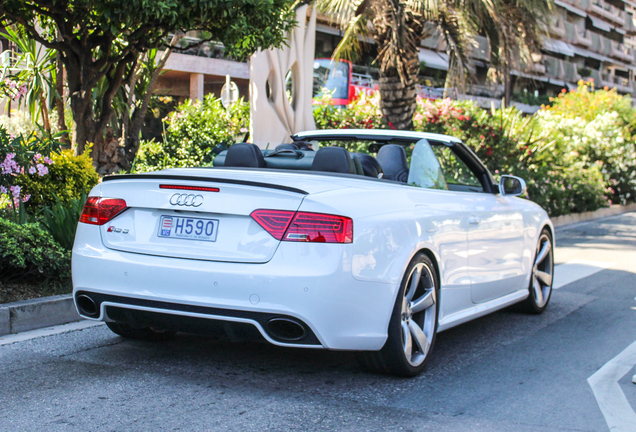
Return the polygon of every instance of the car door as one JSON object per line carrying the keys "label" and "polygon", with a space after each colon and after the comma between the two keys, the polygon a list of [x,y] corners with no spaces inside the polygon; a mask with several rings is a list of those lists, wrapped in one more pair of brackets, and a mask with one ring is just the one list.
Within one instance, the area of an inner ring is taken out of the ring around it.
{"label": "car door", "polygon": [[411,188],[409,194],[410,200],[416,204],[416,216],[418,224],[432,239],[437,248],[441,262],[440,267],[441,286],[443,290],[452,290],[453,295],[442,295],[443,300],[439,318],[442,323],[445,317],[461,311],[471,306],[471,284],[468,268],[467,250],[468,218],[472,204],[466,200],[471,194],[458,194],[448,190],[442,171],[430,144],[426,139],[421,139],[413,147],[407,184],[416,187]]}
{"label": "car door", "polygon": [[483,176],[465,162],[466,156],[450,146],[433,146],[444,173],[448,188],[455,191],[460,195],[468,213],[468,247],[467,251],[468,271],[471,283],[471,298],[474,303],[480,303],[497,298],[521,289],[525,279],[522,264],[524,242],[523,219],[521,211],[515,208],[512,198],[489,192],[484,184]]}

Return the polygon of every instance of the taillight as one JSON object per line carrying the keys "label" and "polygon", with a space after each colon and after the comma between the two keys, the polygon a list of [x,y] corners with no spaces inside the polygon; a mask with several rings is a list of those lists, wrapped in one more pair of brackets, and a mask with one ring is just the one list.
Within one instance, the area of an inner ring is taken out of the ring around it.
{"label": "taillight", "polygon": [[271,235],[278,240],[282,240],[283,236],[289,225],[295,213],[294,211],[274,210],[259,209],[252,212],[250,216]]}
{"label": "taillight", "polygon": [[88,197],[81,214],[79,221],[84,223],[98,225],[103,225],[125,210],[127,207],[125,200],[116,198],[110,198]]}
{"label": "taillight", "polygon": [[274,210],[256,210],[251,215],[262,227],[278,240],[288,241],[332,243],[353,243],[353,220],[347,217],[320,213],[299,212],[295,213],[290,211]]}

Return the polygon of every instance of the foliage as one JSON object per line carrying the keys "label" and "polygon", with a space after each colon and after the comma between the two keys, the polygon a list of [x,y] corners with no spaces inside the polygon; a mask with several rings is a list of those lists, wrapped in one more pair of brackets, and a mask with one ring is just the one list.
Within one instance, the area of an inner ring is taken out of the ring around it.
{"label": "foliage", "polygon": [[7,196],[14,206],[14,210],[19,207],[20,203],[29,201],[31,197],[29,193],[22,188],[20,178],[41,178],[47,175],[53,160],[48,157],[53,152],[59,148],[59,143],[52,137],[42,139],[34,134],[27,136],[21,134],[17,136],[8,134],[5,129],[0,127],[0,196]]}
{"label": "foliage", "polygon": [[71,254],[56,243],[52,237],[37,224],[32,223],[20,225],[0,218],[0,278],[7,280],[23,279],[38,280],[46,279],[67,280],[70,276]]}
{"label": "foliage", "polygon": [[82,193],[80,197],[69,200],[67,203],[63,203],[55,196],[56,202],[51,206],[43,209],[41,223],[52,236],[58,244],[67,250],[71,250],[73,246],[76,231],[80,216],[86,200],[86,193]]}
{"label": "foliage", "polygon": [[469,72],[469,56],[476,45],[471,35],[485,35],[489,44],[491,76],[504,83],[506,100],[510,102],[512,87],[510,72],[514,69],[521,69],[531,62],[532,53],[538,53],[541,48],[541,34],[539,27],[545,20],[553,6],[552,0],[470,0],[459,3],[448,0],[413,1],[361,0],[317,0],[317,8],[337,22],[344,31],[343,37],[335,51],[334,57],[352,59],[369,45],[360,42],[371,37],[375,43],[378,54],[375,60],[379,67],[382,110],[389,120],[399,129],[411,129],[412,114],[415,110],[414,92],[420,68],[419,53],[422,40],[431,37],[444,41],[450,58],[446,86],[464,88]]}
{"label": "foliage", "polygon": [[[74,135],[78,151],[83,152],[86,142],[100,144],[113,113],[112,103],[114,95],[130,77],[126,72],[135,69],[127,67],[136,64],[140,55],[154,48],[164,49],[171,34],[196,30],[203,32],[206,39],[222,43],[229,55],[242,60],[258,49],[284,45],[287,31],[295,24],[291,0],[270,0],[266,1],[244,0],[70,0],[60,1],[38,0],[3,0],[0,4],[0,26],[5,28],[17,23],[31,39],[56,52],[65,68],[74,120]],[[101,100],[99,116],[92,108],[93,90],[105,76],[107,87]]]}
{"label": "foliage", "polygon": [[554,216],[595,210],[607,206],[603,178],[598,166],[584,167],[582,163],[578,163],[571,166],[563,167],[556,166],[552,167],[541,165],[527,172],[525,179],[528,186],[528,196],[548,212],[549,216]]}
{"label": "foliage", "polygon": [[33,134],[38,134],[39,131],[35,123],[31,120],[30,114],[22,110],[12,110],[11,116],[5,115],[0,115],[0,128],[3,128],[8,134],[17,136],[22,135],[29,136]]}
{"label": "foliage", "polygon": [[[332,97],[332,93],[323,88],[322,94],[314,99],[315,103],[313,113],[316,126],[317,129],[382,129],[388,126],[379,107],[379,93],[370,96],[362,92],[358,98],[346,107],[338,107],[333,104]],[[346,147],[349,151],[360,152],[366,152],[367,143],[355,142],[346,142],[338,141],[330,144]]]}
{"label": "foliage", "polygon": [[221,100],[210,94],[206,96],[202,102],[188,100],[179,106],[164,120],[166,127],[163,143],[152,141],[146,141],[141,144],[134,167],[134,172],[144,172],[173,167],[183,167],[206,166],[211,164],[214,156],[213,149],[219,145],[231,145],[237,138],[241,140],[248,130],[249,116],[249,104],[242,99],[231,107],[229,118],[226,109],[222,105]]}
{"label": "foliage", "polygon": [[76,157],[71,150],[62,150],[60,153],[51,153],[51,159],[53,163],[49,168],[49,175],[43,177],[23,175],[16,177],[16,183],[32,196],[26,206],[33,211],[53,206],[59,201],[63,205],[69,205],[79,199],[82,195],[87,193],[99,182],[99,178],[93,166],[89,152]]}
{"label": "foliage", "polygon": [[[16,46],[20,54],[15,58],[8,58],[2,66],[2,73],[3,85],[0,85],[0,91],[6,95],[25,103],[35,123],[40,117],[44,128],[49,134],[51,130],[47,102],[52,84],[51,75],[55,70],[55,52],[40,45],[32,38],[28,37],[21,27],[12,28],[8,27],[0,35],[8,40]],[[18,92],[14,92],[14,88],[19,88]]]}
{"label": "foliage", "polygon": [[526,116],[514,107],[499,109],[483,110],[471,101],[459,102],[446,99],[436,101],[418,100],[418,110],[414,119],[416,130],[447,134],[459,138],[473,150],[493,174],[509,174],[521,177],[527,181],[529,198],[539,204],[552,216],[576,212],[592,211],[607,205],[606,192],[600,170],[601,164],[589,165],[560,153],[555,158],[553,146],[545,139],[554,133],[554,129],[546,128],[539,115]]}
{"label": "foliage", "polygon": [[621,203],[634,202],[636,195],[636,138],[634,134],[636,126],[636,112],[632,107],[630,98],[616,94],[615,90],[594,90],[589,84],[580,83],[579,89],[567,93],[563,93],[553,100],[553,107],[548,107],[538,112],[536,116],[544,133],[544,140],[550,144],[550,152],[545,156],[546,163],[558,163],[569,165],[580,162],[584,168],[598,166],[602,174],[606,189],[607,196],[612,202]]}

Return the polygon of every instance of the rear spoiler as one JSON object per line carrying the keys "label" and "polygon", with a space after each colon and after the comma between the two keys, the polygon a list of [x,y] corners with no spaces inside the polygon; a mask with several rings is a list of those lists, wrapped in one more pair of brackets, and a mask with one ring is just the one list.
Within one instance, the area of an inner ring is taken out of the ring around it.
{"label": "rear spoiler", "polygon": [[207,177],[189,176],[162,174],[124,174],[122,175],[113,175],[104,177],[102,181],[133,180],[141,179],[160,180],[173,180],[190,181],[216,183],[232,184],[249,186],[281,190],[299,194],[308,195],[309,193],[303,190],[296,188],[282,185],[233,179]]}

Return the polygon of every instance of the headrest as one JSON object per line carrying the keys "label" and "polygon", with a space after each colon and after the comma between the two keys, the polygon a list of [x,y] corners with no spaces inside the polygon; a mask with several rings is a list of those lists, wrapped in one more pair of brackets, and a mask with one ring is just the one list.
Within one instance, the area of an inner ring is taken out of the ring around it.
{"label": "headrest", "polygon": [[363,172],[365,176],[376,178],[382,178],[381,174],[383,174],[382,166],[380,164],[373,156],[367,154],[359,153],[354,153],[353,157],[359,161],[362,167]]}
{"label": "headrest", "polygon": [[351,157],[348,151],[341,147],[322,147],[316,153],[312,165],[312,171],[319,171],[355,174],[355,167]]}
{"label": "headrest", "polygon": [[250,143],[236,143],[229,147],[226,156],[224,166],[229,167],[244,167],[261,168],[265,167],[265,162],[261,150],[256,144]]}
{"label": "headrest", "polygon": [[314,151],[314,150],[311,143],[306,141],[296,141],[295,140],[294,145],[296,145],[299,150],[310,151]]}
{"label": "headrest", "polygon": [[290,143],[283,143],[285,144],[280,144],[274,148],[276,149],[274,150],[298,150],[299,148],[296,144]]}
{"label": "headrest", "polygon": [[381,147],[377,155],[377,160],[380,164],[384,173],[383,178],[402,182],[406,183],[408,179],[408,167],[405,150],[402,146],[394,144],[388,144]]}

